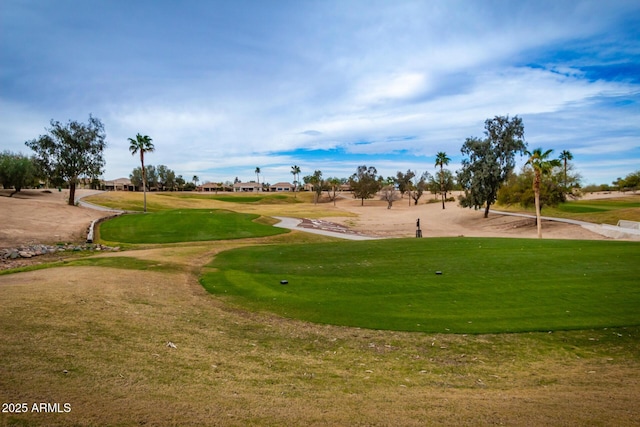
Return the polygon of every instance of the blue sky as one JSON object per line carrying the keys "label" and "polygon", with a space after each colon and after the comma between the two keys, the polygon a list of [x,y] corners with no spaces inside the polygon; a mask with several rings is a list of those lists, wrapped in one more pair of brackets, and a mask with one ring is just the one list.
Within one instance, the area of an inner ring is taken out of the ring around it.
{"label": "blue sky", "polygon": [[485,119],[500,115],[521,116],[529,148],[570,150],[584,183],[608,183],[640,168],[640,1],[490,1],[234,0],[223,1],[59,0],[3,0],[0,6],[0,149],[31,154],[24,142],[45,133],[51,119],[86,121],[90,113],[104,122],[107,134],[105,179],[127,177],[140,160],[129,153],[127,139],[139,133],[151,136],[157,150],[146,157],[147,164],[164,164],[189,180],[196,174],[202,181],[255,180],[255,167],[261,167],[261,179],[271,183],[292,180],[291,165],[300,165],[303,177],[318,169],[326,176],[349,177],[359,165],[375,166],[384,177],[409,169],[434,173],[434,154],[444,150],[452,160],[448,168],[454,171],[460,168],[460,148],[468,136],[483,136]]}

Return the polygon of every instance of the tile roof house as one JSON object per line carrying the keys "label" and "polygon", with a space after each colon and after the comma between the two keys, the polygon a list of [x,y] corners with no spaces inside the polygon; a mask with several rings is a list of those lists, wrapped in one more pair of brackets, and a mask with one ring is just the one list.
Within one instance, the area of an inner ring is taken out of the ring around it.
{"label": "tile roof house", "polygon": [[221,183],[215,183],[207,182],[197,187],[197,191],[208,192],[228,191],[232,190],[227,186]]}
{"label": "tile roof house", "polygon": [[262,184],[258,183],[254,181],[253,181],[246,183],[241,183],[241,182],[233,184],[233,191],[236,192],[257,192],[262,191]]}
{"label": "tile roof house", "polygon": [[269,187],[269,191],[274,192],[292,192],[294,189],[294,185],[290,183],[286,182],[281,182],[274,184]]}
{"label": "tile roof house", "polygon": [[129,178],[119,178],[114,180],[108,180],[104,181],[104,186],[106,190],[111,191],[135,191],[136,189]]}

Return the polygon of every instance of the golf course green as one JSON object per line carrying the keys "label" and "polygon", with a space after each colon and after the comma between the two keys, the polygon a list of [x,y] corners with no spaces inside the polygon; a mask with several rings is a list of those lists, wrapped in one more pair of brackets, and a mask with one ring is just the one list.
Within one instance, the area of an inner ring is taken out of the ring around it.
{"label": "golf course green", "polygon": [[145,214],[128,214],[112,219],[101,224],[99,230],[101,239],[105,241],[136,244],[154,244],[251,238],[269,236],[289,232],[286,230],[255,221],[261,216],[254,214],[247,214],[218,209],[174,209]]}
{"label": "golf course green", "polygon": [[432,238],[428,239],[393,239],[373,241],[255,246],[221,252],[208,267],[213,268],[201,277],[201,283],[210,293],[227,296],[230,302],[255,310],[264,310],[288,317],[314,322],[374,329],[453,333],[492,333],[563,330],[636,325],[640,324],[640,243],[612,241],[539,240],[491,238]]}

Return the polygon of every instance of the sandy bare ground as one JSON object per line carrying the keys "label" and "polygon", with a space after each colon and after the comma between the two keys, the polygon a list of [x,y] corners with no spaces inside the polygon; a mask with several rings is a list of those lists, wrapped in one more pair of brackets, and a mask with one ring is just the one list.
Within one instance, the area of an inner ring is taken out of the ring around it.
{"label": "sandy bare ground", "polygon": [[[475,210],[461,207],[455,202],[447,202],[444,210],[441,203],[410,205],[408,197],[394,202],[392,209],[386,209],[386,201],[365,200],[363,207],[360,200],[342,199],[337,203],[341,209],[358,215],[357,217],[331,218],[331,221],[347,226],[364,234],[381,237],[412,237],[416,235],[416,223],[419,218],[423,237],[454,237],[458,236],[477,237],[504,237],[537,238],[537,231],[534,219],[522,218],[490,213],[488,218],[483,218],[483,210]],[[543,221],[543,237],[557,239],[605,239],[607,238],[577,225],[548,221]]]}
{"label": "sandy bare ground", "polygon": [[[0,237],[0,248],[5,248],[34,243],[43,244],[62,242],[82,242],[86,237],[87,229],[93,220],[111,215],[114,213],[67,205],[68,195],[68,189],[61,192],[54,190],[23,190],[12,197],[8,197],[10,190],[0,190],[0,216],[1,220]],[[91,194],[90,190],[76,190],[76,197]]]}

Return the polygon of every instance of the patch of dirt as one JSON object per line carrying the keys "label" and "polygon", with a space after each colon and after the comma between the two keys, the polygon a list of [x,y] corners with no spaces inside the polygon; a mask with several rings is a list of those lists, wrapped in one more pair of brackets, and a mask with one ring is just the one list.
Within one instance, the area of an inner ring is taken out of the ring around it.
{"label": "patch of dirt", "polygon": [[[459,207],[458,202],[447,202],[444,210],[441,203],[423,203],[416,206],[409,204],[409,198],[395,201],[391,209],[386,209],[387,202],[376,200],[366,200],[363,207],[360,200],[339,199],[338,208],[358,215],[358,217],[332,218],[333,221],[363,234],[380,237],[414,237],[416,233],[416,223],[419,218],[423,237],[454,237],[458,236],[477,237],[506,237],[537,238],[537,231],[534,219],[523,218],[490,213],[488,218],[483,217],[484,211]],[[600,240],[607,238],[577,225],[543,220],[543,238],[564,239]]]}
{"label": "patch of dirt", "polygon": [[[12,190],[0,190],[0,218],[2,218],[2,228],[0,228],[0,248],[8,248],[31,244],[53,244],[61,242],[82,242],[86,240],[87,230],[93,220],[113,215],[111,212],[101,211],[87,208],[68,205],[68,190],[59,191],[55,190],[24,190],[8,198]],[[87,190],[76,190],[77,197],[93,193]]]}

